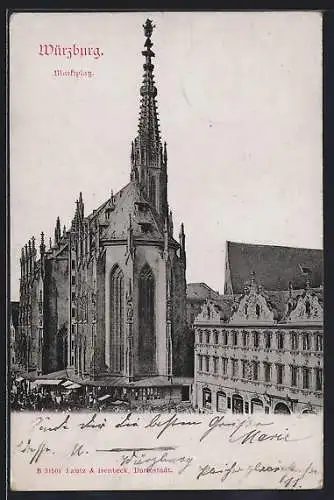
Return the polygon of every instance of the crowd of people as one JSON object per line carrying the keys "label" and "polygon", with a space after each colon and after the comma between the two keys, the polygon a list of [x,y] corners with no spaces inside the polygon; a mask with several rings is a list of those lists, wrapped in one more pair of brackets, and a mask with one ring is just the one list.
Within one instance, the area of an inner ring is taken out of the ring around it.
{"label": "crowd of people", "polygon": [[13,411],[97,411],[120,412],[134,411],[137,412],[194,412],[190,402],[181,402],[156,398],[154,400],[149,398],[139,401],[135,399],[128,398],[126,394],[123,394],[118,391],[110,391],[112,395],[106,394],[106,388],[87,388],[83,386],[74,390],[70,390],[63,386],[55,386],[49,385],[35,386],[24,379],[19,382],[12,378],[10,392],[10,406]]}

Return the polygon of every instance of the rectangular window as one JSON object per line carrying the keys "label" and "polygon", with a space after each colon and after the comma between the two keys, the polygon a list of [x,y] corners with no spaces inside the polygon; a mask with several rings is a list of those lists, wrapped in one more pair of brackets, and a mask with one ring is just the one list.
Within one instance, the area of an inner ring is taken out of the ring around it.
{"label": "rectangular window", "polygon": [[219,358],[215,356],[213,358],[213,370],[214,374],[217,374],[218,372],[218,362]]}
{"label": "rectangular window", "polygon": [[228,358],[223,357],[222,360],[222,371],[223,375],[227,375],[228,363]]}
{"label": "rectangular window", "polygon": [[253,361],[253,380],[257,381],[258,379],[259,366],[259,362],[255,361]]}
{"label": "rectangular window", "polygon": [[76,296],[75,292],[72,292],[71,297],[73,302],[75,300],[75,296]]}
{"label": "rectangular window", "polygon": [[75,276],[72,275],[71,281],[72,285],[75,285],[76,280],[75,282]]}
{"label": "rectangular window", "polygon": [[198,334],[198,340],[199,344],[202,344],[203,342],[203,336],[202,331],[199,331]]}
{"label": "rectangular window", "polygon": [[322,389],[322,388],[323,370],[320,368],[316,368],[315,371],[315,387],[316,391],[321,391]]}
{"label": "rectangular window", "polygon": [[283,350],[284,348],[284,337],[282,332],[279,332],[277,335],[277,345],[279,350]]}
{"label": "rectangular window", "polygon": [[72,308],[72,317],[75,318],[75,308]]}
{"label": "rectangular window", "polygon": [[246,360],[242,360],[242,377],[243,379],[247,379],[248,378],[247,367],[248,362]]}
{"label": "rectangular window", "polygon": [[254,332],[253,334],[253,338],[254,348],[258,348],[259,346],[259,334],[258,332]]}
{"label": "rectangular window", "polygon": [[75,327],[73,323],[71,326],[71,333],[74,334],[75,332]]}
{"label": "rectangular window", "polygon": [[219,333],[216,329],[214,332],[214,344],[218,344],[219,342]]}
{"label": "rectangular window", "polygon": [[303,334],[303,350],[309,350],[310,348],[310,336],[307,332],[306,334]]}
{"label": "rectangular window", "polygon": [[294,351],[298,350],[298,338],[297,333],[291,333],[291,350]]}
{"label": "rectangular window", "polygon": [[278,364],[276,365],[277,377],[277,384],[283,384],[283,380],[284,366],[282,364]]}
{"label": "rectangular window", "polygon": [[298,372],[298,367],[291,365],[290,369],[291,371],[291,386],[296,388],[298,379],[297,380]]}
{"label": "rectangular window", "polygon": [[74,269],[76,264],[76,261],[74,260],[72,260],[72,269]]}
{"label": "rectangular window", "polygon": [[237,377],[238,375],[238,360],[236,359],[231,359],[232,365],[232,377]]}
{"label": "rectangular window", "polygon": [[323,350],[322,335],[317,334],[316,337],[316,351],[321,351]]}
{"label": "rectangular window", "polygon": [[267,349],[271,349],[271,336],[270,332],[266,332],[265,335],[265,348]]}
{"label": "rectangular window", "polygon": [[206,343],[209,344],[210,344],[210,331],[207,330],[206,333]]}
{"label": "rectangular window", "polygon": [[202,355],[198,355],[198,361],[199,371],[202,371],[203,369],[203,359]]}
{"label": "rectangular window", "polygon": [[245,331],[244,331],[242,336],[243,340],[243,346],[246,347],[248,346],[248,333]]}
{"label": "rectangular window", "polygon": [[302,374],[303,372],[303,389],[309,389],[310,385],[310,368],[306,367],[303,367]]}
{"label": "rectangular window", "polygon": [[264,378],[265,382],[270,382],[271,378],[271,364],[267,362],[264,362]]}
{"label": "rectangular window", "polygon": [[234,330],[232,334],[233,342],[233,346],[237,346],[238,345],[238,341],[237,332],[235,331]]}
{"label": "rectangular window", "polygon": [[228,343],[228,333],[227,331],[223,331],[223,345],[227,345]]}
{"label": "rectangular window", "polygon": [[205,371],[208,372],[209,372],[209,358],[210,360],[209,356],[206,355],[205,358]]}

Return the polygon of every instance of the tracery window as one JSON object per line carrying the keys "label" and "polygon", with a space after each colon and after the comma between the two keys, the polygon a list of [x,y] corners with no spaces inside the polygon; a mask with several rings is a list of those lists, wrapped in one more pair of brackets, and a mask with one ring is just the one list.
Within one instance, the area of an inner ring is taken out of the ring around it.
{"label": "tracery window", "polygon": [[139,278],[139,353],[141,357],[142,365],[145,370],[151,372],[155,372],[155,345],[156,341],[155,336],[155,282],[152,270],[151,269],[148,264],[145,264],[141,271]]}
{"label": "tracery window", "polygon": [[111,340],[110,338],[111,352],[111,368],[113,372],[121,372],[124,368],[124,276],[122,271],[118,265],[113,268],[111,273],[110,288],[110,332]]}

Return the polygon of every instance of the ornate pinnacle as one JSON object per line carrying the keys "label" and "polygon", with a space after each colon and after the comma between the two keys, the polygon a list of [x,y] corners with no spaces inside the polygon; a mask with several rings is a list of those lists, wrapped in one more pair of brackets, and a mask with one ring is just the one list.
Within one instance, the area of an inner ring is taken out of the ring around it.
{"label": "ornate pinnacle", "polygon": [[145,24],[143,25],[145,36],[145,37],[150,38],[152,35],[153,30],[155,27],[156,26],[152,24],[152,20],[148,19],[147,19]]}
{"label": "ornate pinnacle", "polygon": [[44,236],[44,232],[41,232],[41,238],[40,249],[40,253],[41,255],[44,254],[45,250]]}

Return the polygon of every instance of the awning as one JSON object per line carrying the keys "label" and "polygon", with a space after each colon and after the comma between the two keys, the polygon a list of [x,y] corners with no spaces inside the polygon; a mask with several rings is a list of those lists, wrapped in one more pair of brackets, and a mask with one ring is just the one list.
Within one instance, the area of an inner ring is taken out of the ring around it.
{"label": "awning", "polygon": [[68,380],[63,383],[62,384],[63,387],[68,387],[74,384],[73,383],[73,382],[69,380]]}
{"label": "awning", "polygon": [[24,377],[20,376],[15,379],[16,382],[20,382],[24,380]]}
{"label": "awning", "polygon": [[36,385],[44,385],[55,386],[61,384],[61,380],[55,380],[49,379],[51,380],[43,379],[37,379],[31,384]]}
{"label": "awning", "polygon": [[111,403],[114,405],[122,405],[122,404],[126,405],[130,404],[126,401],[117,400]]}
{"label": "awning", "polygon": [[77,389],[83,387],[79,384],[75,383],[71,383],[71,384],[65,386],[66,389],[68,390]]}
{"label": "awning", "polygon": [[98,401],[103,401],[111,397],[112,396],[107,394],[103,396],[99,398],[98,397]]}

